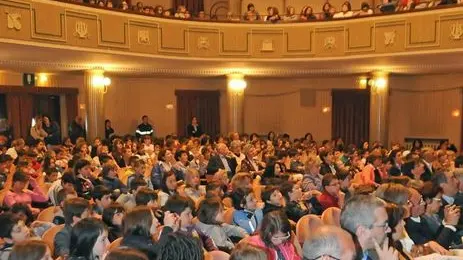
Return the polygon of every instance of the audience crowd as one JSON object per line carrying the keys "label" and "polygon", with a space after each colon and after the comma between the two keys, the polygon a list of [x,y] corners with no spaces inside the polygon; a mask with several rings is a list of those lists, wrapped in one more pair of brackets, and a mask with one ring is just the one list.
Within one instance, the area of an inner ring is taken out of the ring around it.
{"label": "audience crowd", "polygon": [[287,6],[285,10],[279,11],[277,7],[273,6],[267,6],[265,14],[260,14],[253,3],[248,4],[245,12],[241,15],[230,12],[224,17],[220,17],[214,13],[209,15],[203,10],[190,12],[185,5],[180,5],[173,8],[168,8],[161,5],[153,6],[144,5],[143,2],[131,2],[131,0],[69,0],[71,1],[99,7],[138,13],[159,17],[198,20],[209,20],[240,21],[251,22],[258,21],[274,23],[279,22],[326,20],[355,17],[368,16],[377,13],[389,13],[428,8],[445,5],[460,4],[462,0],[384,0],[377,6],[371,6],[366,2],[361,3],[361,5],[353,8],[348,0],[340,6],[334,6],[328,0],[324,3],[320,10],[314,10],[312,6],[308,5],[304,6],[300,11],[291,6]]}
{"label": "audience crowd", "polygon": [[463,203],[463,160],[455,146],[444,140],[438,147],[425,146],[419,139],[409,148],[395,143],[389,148],[380,143],[345,144],[341,138],[317,142],[309,132],[302,138],[271,132],[266,136],[232,133],[227,136],[210,137],[202,131],[197,117],[187,128],[187,138],[169,135],[162,138],[154,136],[155,130],[145,115],[133,135],[118,136],[107,119],[105,123],[105,138],[96,138],[87,144],[84,123],[78,116],[71,124],[68,137],[61,143],[55,143],[58,125],[47,117],[38,116],[31,130],[31,137],[11,140],[5,135],[0,135],[0,201],[2,205],[0,217],[0,260],[70,259],[74,260],[121,259],[170,259],[185,260],[208,259],[270,259],[287,260],[310,259],[379,259],[383,260],[410,259],[431,254],[450,255],[457,249],[462,248],[463,218],[460,210]]}

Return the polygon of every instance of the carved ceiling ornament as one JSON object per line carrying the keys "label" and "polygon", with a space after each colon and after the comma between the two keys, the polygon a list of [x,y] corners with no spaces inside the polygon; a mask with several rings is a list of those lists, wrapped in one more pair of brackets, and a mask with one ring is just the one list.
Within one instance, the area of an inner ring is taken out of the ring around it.
{"label": "carved ceiling ornament", "polygon": [[269,39],[267,39],[262,41],[261,51],[265,52],[269,52],[274,51],[273,45],[273,41]]}
{"label": "carved ceiling ornament", "polygon": [[384,32],[384,42],[385,46],[391,46],[395,43],[396,31],[394,30],[389,32]]}
{"label": "carved ceiling ornament", "polygon": [[454,40],[460,40],[462,38],[463,34],[463,24],[461,24],[457,22],[457,23],[452,24],[450,27],[450,38]]}
{"label": "carved ceiling ornament", "polygon": [[327,51],[328,50],[336,48],[336,38],[333,36],[329,36],[324,39],[324,47]]}
{"label": "carved ceiling ornament", "polygon": [[6,13],[7,15],[7,28],[9,29],[13,29],[17,31],[20,31],[22,27],[21,20],[21,14],[16,12],[11,12],[11,13],[7,11]]}
{"label": "carved ceiling ornament", "polygon": [[81,39],[88,39],[89,37],[88,29],[88,25],[84,22],[80,21],[77,21],[75,25],[75,31],[74,36]]}
{"label": "carved ceiling ornament", "polygon": [[138,42],[139,44],[143,44],[150,45],[150,34],[148,30],[138,30]]}
{"label": "carved ceiling ornament", "polygon": [[210,43],[209,38],[204,36],[200,36],[199,38],[198,36],[197,44],[197,48],[201,50],[201,49],[206,50],[208,50],[210,47]]}

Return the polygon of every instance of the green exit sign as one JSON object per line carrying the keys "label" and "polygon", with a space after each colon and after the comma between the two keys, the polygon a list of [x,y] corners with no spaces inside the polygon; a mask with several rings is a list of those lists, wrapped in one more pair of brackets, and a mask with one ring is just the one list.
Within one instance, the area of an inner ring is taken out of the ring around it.
{"label": "green exit sign", "polygon": [[23,76],[23,86],[30,87],[36,86],[35,85],[35,74],[33,73],[24,73]]}

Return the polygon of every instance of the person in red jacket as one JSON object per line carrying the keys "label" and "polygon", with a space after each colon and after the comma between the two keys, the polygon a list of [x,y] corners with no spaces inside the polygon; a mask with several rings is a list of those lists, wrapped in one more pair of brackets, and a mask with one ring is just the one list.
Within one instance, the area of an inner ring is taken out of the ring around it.
{"label": "person in red jacket", "polygon": [[343,203],[343,194],[340,190],[340,182],[336,176],[330,173],[324,175],[322,181],[323,192],[322,193],[318,198],[319,202],[322,206],[323,211],[330,207],[336,207],[340,208]]}

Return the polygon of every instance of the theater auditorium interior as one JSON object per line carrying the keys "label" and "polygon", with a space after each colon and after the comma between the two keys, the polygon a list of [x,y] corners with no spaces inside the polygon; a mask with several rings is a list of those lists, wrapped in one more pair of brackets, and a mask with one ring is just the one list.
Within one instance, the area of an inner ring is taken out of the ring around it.
{"label": "theater auditorium interior", "polygon": [[0,0],[0,260],[354,260],[463,259],[463,152],[463,0],[139,0]]}

